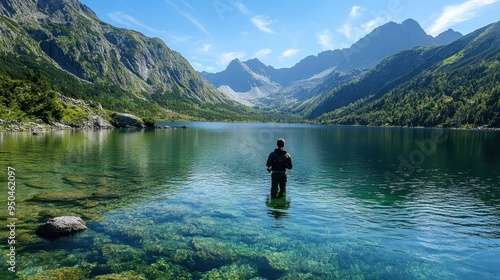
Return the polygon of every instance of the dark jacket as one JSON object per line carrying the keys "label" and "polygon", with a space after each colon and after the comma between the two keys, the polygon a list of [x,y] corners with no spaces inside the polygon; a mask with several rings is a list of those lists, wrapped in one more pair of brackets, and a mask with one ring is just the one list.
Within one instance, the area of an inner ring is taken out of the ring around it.
{"label": "dark jacket", "polygon": [[[292,169],[293,166],[290,154],[288,154],[286,150],[278,148],[277,148],[272,152],[270,153],[266,164],[268,168],[272,166],[271,170],[274,171],[286,171],[286,169]],[[281,167],[273,166],[273,165],[276,161],[279,155],[284,155],[286,166],[285,168]]]}

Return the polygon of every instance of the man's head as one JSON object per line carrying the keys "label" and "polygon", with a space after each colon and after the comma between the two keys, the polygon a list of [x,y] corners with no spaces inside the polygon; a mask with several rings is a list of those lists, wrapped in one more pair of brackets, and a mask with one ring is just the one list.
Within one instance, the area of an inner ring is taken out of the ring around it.
{"label": "man's head", "polygon": [[285,140],[283,138],[279,138],[277,141],[277,145],[279,148],[283,148],[285,145]]}

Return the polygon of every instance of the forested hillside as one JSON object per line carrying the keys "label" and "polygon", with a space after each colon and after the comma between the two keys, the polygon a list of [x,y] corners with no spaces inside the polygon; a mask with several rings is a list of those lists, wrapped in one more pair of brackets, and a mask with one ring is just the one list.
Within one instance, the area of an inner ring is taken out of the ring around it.
{"label": "forested hillside", "polygon": [[414,49],[400,53],[385,60],[361,79],[336,89],[309,101],[307,106],[298,107],[298,111],[310,118],[326,123],[370,125],[443,127],[500,127],[500,23],[498,22],[471,33],[448,46]]}
{"label": "forested hillside", "polygon": [[[16,93],[26,91],[21,88],[38,87],[32,80],[34,76],[48,85],[40,91],[54,91],[66,96],[99,102],[108,110],[134,113],[142,117],[150,117],[175,120],[176,119],[235,121],[245,121],[258,117],[254,110],[231,101],[198,74],[180,54],[170,49],[159,38],[149,38],[138,32],[117,28],[101,21],[91,9],[75,0],[41,1],[17,0],[1,1],[0,13],[0,75],[8,91],[3,90],[0,105],[4,109],[0,114],[0,119],[9,120],[22,115],[23,119],[37,117],[24,106],[13,106],[22,98]],[[40,119],[45,121],[56,118],[58,114]]]}

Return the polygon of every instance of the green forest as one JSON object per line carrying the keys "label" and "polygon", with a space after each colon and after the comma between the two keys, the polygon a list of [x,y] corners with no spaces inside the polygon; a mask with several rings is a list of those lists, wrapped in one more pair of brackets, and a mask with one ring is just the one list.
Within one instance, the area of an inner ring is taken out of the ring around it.
{"label": "green forest", "polygon": [[184,120],[217,121],[249,121],[261,119],[263,115],[251,108],[241,105],[229,103],[222,103],[218,104],[198,101],[186,97],[178,92],[165,92],[143,93],[139,96],[135,96],[116,85],[109,83],[91,83],[83,81],[43,60],[29,55],[2,54],[0,58],[0,119],[8,121],[33,121],[40,120],[46,123],[79,117],[78,113],[63,107],[57,93],[73,98],[98,102],[110,112],[123,112],[132,113],[146,119],[160,119],[176,121]]}
{"label": "green forest", "polygon": [[4,75],[0,76],[0,106],[2,114],[0,116],[3,120],[13,120],[28,121],[34,119],[39,119],[45,122],[59,120],[63,118],[64,109],[61,101],[57,96],[56,92],[52,87],[48,81],[41,76],[33,74],[30,74],[22,79],[14,80]]}
{"label": "green forest", "polygon": [[416,126],[431,127],[455,127],[468,128],[481,126],[494,127],[500,127],[500,61],[490,63],[480,63],[476,65],[461,68],[454,71],[436,73],[428,71],[421,74],[404,85],[390,91],[380,98],[374,100],[373,95],[333,111],[322,115],[318,118],[319,122],[356,125],[393,126],[405,126],[412,127]]}
{"label": "green forest", "polygon": [[343,85],[316,97],[296,108],[297,113],[325,124],[387,126],[417,127],[496,128],[500,127],[500,54],[498,50],[500,29],[500,23],[495,23],[477,30],[446,46],[425,47],[408,50],[387,58],[360,79]]}

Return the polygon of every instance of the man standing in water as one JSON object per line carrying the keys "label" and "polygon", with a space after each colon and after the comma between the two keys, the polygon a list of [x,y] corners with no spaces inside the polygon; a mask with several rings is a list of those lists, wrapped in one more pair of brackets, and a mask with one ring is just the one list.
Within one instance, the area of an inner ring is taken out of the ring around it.
{"label": "man standing in water", "polygon": [[271,172],[271,198],[280,198],[284,196],[286,191],[286,187],[287,177],[286,169],[292,169],[292,162],[291,157],[284,148],[285,142],[283,138],[277,139],[277,147],[274,151],[270,153],[266,163],[268,172]]}

